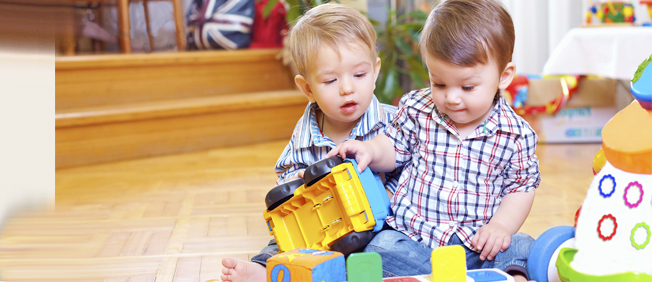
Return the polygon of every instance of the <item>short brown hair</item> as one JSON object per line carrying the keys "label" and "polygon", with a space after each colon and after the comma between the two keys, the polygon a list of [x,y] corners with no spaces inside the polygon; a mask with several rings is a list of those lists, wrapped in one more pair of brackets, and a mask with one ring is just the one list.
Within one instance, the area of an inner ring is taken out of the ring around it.
{"label": "short brown hair", "polygon": [[512,59],[515,40],[515,33],[512,18],[499,1],[495,0],[446,0],[438,5],[429,15],[421,35],[419,44],[421,51],[454,65],[469,67],[478,63],[485,64],[489,62],[488,53],[492,56],[501,72]]}
{"label": "short brown hair", "polygon": [[371,50],[372,59],[377,57],[376,42],[376,34],[372,25],[368,19],[358,11],[352,8],[340,4],[330,3],[326,3],[312,8],[301,17],[290,30],[290,47],[293,58],[298,70],[299,74],[306,76],[310,66],[316,56],[319,50],[324,44],[331,47],[339,54],[339,46],[350,46],[353,44],[358,44],[362,47],[367,47]]}

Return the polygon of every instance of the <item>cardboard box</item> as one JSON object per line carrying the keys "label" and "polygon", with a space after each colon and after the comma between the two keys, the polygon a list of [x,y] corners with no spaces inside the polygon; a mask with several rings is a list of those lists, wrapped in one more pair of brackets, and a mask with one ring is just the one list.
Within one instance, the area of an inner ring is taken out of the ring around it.
{"label": "cardboard box", "polygon": [[[555,115],[543,113],[523,116],[524,118],[537,133],[540,143],[569,143],[602,142],[601,133],[603,127],[617,112],[622,106],[622,100],[630,100],[625,102],[631,102],[631,97],[627,97],[627,92],[621,91],[619,86],[621,83],[617,79],[582,77],[579,82],[578,88],[566,105]],[[561,82],[557,79],[533,79],[529,81],[528,98],[525,105],[545,105],[563,93]]]}
{"label": "cardboard box", "polygon": [[563,108],[557,115],[541,114],[524,116],[524,118],[536,132],[541,143],[573,143],[602,142],[601,132],[604,126],[617,112],[617,107],[603,108],[583,107],[581,108]]}
{"label": "cardboard box", "polygon": [[[596,107],[599,108],[611,107],[615,105],[617,88],[617,80],[604,78],[596,78],[582,77],[579,81],[578,88],[564,108]],[[559,79],[531,79],[529,82],[528,99],[526,101],[526,105],[545,105],[556,98],[563,93],[562,86]]]}

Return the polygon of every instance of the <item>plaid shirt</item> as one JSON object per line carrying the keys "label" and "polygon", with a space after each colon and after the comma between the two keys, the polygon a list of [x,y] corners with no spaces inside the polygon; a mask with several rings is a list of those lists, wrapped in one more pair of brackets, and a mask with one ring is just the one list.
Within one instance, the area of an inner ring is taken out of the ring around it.
{"label": "plaid shirt", "polygon": [[386,134],[394,144],[396,156],[396,167],[403,167],[396,193],[391,202],[394,215],[387,218],[388,224],[412,238],[433,248],[446,245],[452,235],[457,234],[467,247],[471,248],[470,240],[480,227],[488,223],[500,205],[502,197],[510,193],[532,191],[540,184],[540,174],[536,154],[537,136],[528,124],[512,110],[502,97],[498,99],[488,119],[466,138],[460,138],[452,121],[438,111],[432,99],[430,88],[410,92],[402,98],[396,118],[388,128]]}
{"label": "plaid shirt", "polygon": [[[337,146],[332,140],[322,134],[317,122],[316,111],[320,107],[315,103],[309,103],[307,106],[303,115],[297,123],[289,143],[286,147],[276,163],[275,170],[278,177],[277,185],[288,181],[288,178],[297,175],[299,171],[304,170],[310,165],[326,157],[327,153]],[[369,140],[379,134],[384,134],[387,126],[391,121],[395,115],[397,108],[393,106],[380,103],[374,95],[370,106],[353,129],[347,140],[355,139],[364,141]],[[393,192],[395,191],[401,170],[384,174],[387,179],[385,184],[386,188]]]}

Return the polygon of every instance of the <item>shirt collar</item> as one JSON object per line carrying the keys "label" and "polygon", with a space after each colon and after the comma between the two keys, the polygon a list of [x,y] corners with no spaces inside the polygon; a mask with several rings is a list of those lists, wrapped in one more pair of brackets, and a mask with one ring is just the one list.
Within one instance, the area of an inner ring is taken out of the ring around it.
{"label": "shirt collar", "polygon": [[[523,136],[522,129],[522,120],[507,103],[501,95],[494,106],[490,115],[487,119],[485,125],[480,125],[487,127],[482,129],[481,135],[491,136],[500,130],[518,135]],[[444,127],[451,132],[453,125],[451,120],[446,118],[445,114],[441,113],[437,108],[432,98],[431,92],[431,88],[424,88],[415,95],[418,95],[406,103],[407,106],[416,107],[421,111],[425,113],[432,114],[433,119]]]}
{"label": "shirt collar", "polygon": [[[308,104],[304,112],[301,126],[298,126],[294,135],[294,142],[298,148],[307,148],[313,145],[319,147],[325,146],[334,147],[336,146],[330,138],[323,136],[319,127],[316,115],[316,110],[320,108],[315,102]],[[353,129],[350,136],[347,140],[354,139],[359,136],[364,136],[377,129],[385,126],[384,118],[386,114],[382,105],[375,96],[372,96],[372,100],[370,105],[356,125]]]}
{"label": "shirt collar", "polygon": [[486,135],[490,136],[494,134],[498,131],[509,132],[521,136],[525,135],[522,130],[523,126],[522,123],[524,122],[521,117],[516,114],[511,107],[501,95],[493,109],[493,110],[486,123]]}

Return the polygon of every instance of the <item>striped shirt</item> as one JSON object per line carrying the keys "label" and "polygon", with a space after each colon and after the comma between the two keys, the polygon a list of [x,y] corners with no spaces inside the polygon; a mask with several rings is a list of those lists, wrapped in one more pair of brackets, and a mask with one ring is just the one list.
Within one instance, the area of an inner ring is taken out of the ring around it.
{"label": "striped shirt", "polygon": [[386,134],[394,144],[396,157],[396,167],[403,167],[396,193],[391,202],[394,215],[387,218],[388,224],[412,238],[433,248],[446,245],[453,234],[457,234],[468,248],[472,249],[470,240],[480,227],[488,223],[500,205],[502,197],[510,193],[531,191],[537,188],[540,182],[540,173],[536,154],[537,136],[528,123],[516,114],[503,98],[499,98],[487,120],[465,138],[460,138],[451,120],[438,111],[432,99],[430,88],[413,91],[403,96],[396,118],[388,128]]}
{"label": "striped shirt", "polygon": [[[326,157],[327,153],[337,145],[328,137],[322,134],[317,122],[316,111],[320,107],[315,103],[309,103],[307,106],[303,115],[299,120],[296,125],[289,143],[283,151],[276,164],[275,170],[278,177],[277,185],[288,181],[290,177],[295,176],[302,170],[304,170],[310,165]],[[385,133],[386,126],[390,123],[394,116],[397,107],[380,103],[374,95],[370,106],[353,129],[347,140],[355,139],[363,141],[372,139],[376,135]],[[385,174],[387,180],[385,186],[393,193],[397,184],[400,173],[391,172]]]}

